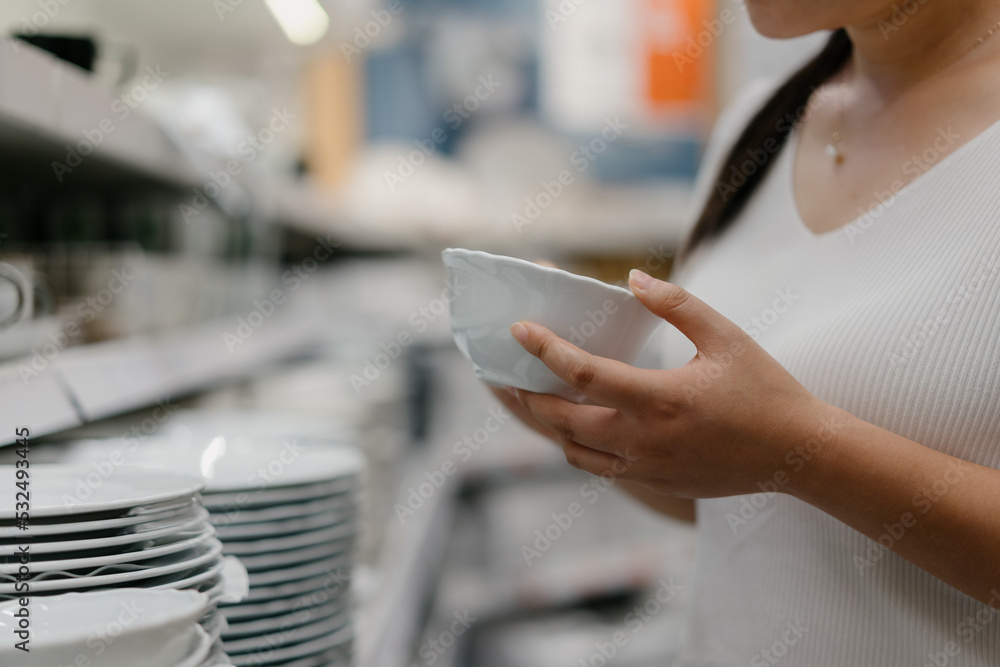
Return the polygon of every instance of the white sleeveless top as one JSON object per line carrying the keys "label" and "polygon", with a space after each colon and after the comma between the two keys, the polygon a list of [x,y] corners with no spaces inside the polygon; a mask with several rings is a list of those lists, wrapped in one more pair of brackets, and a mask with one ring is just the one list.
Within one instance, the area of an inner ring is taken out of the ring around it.
{"label": "white sleeveless top", "polygon": [[[958,458],[1000,469],[1000,121],[929,168],[877,210],[844,228],[817,235],[804,226],[795,206],[792,187],[794,135],[738,219],[721,236],[701,246],[674,279],[746,330],[814,395],[862,419]],[[695,572],[696,599],[684,665],[847,667],[1000,666],[1000,615],[819,510],[787,495],[756,495],[697,501],[699,552]],[[699,205],[713,185],[720,159],[774,87],[761,84],[740,99],[717,123],[697,188]],[[694,353],[693,345],[672,329],[666,338],[666,367],[683,366]],[[932,510],[933,489],[914,501],[914,515]]]}

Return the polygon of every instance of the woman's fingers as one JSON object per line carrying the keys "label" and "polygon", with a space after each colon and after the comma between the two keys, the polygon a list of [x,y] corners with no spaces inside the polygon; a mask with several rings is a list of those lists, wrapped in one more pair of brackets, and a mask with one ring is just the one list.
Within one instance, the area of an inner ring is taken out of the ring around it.
{"label": "woman's fingers", "polygon": [[626,364],[589,354],[556,335],[547,328],[532,322],[518,322],[511,327],[511,334],[527,351],[537,357],[554,373],[571,387],[602,405],[615,407],[635,404],[643,400],[645,383],[640,378],[641,371]]}
{"label": "woman's fingers", "polygon": [[552,395],[534,393],[518,389],[518,397],[522,405],[545,427],[556,434],[560,440],[569,440],[593,449],[616,455],[616,444],[618,411],[612,408],[593,405],[580,405]]}
{"label": "woman's fingers", "polygon": [[541,435],[554,441],[558,441],[558,435],[535,417],[528,408],[524,406],[514,393],[512,393],[505,387],[500,387],[493,385],[486,385],[496,399],[516,416],[520,421],[533,430]]}
{"label": "woman's fingers", "polygon": [[629,277],[629,283],[635,296],[654,314],[662,318],[679,330],[702,352],[710,357],[719,352],[731,351],[732,344],[740,342],[744,338],[750,340],[746,333],[734,323],[682,288],[667,282],[657,280],[639,270],[632,270]]}
{"label": "woman's fingers", "polygon": [[589,448],[573,441],[563,439],[561,443],[568,463],[572,466],[595,475],[611,475],[617,478],[628,469],[627,463],[621,458],[617,456]]}

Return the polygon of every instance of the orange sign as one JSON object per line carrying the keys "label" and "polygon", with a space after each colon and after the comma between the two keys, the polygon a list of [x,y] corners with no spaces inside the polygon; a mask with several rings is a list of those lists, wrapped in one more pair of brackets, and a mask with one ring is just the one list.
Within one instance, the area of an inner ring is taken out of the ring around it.
{"label": "orange sign", "polygon": [[[714,16],[714,2],[710,0],[643,0],[642,14],[647,73],[646,99],[654,110],[679,103],[697,103],[709,98],[711,89],[712,51],[716,40],[730,22]],[[728,9],[723,12],[735,19],[735,13]]]}

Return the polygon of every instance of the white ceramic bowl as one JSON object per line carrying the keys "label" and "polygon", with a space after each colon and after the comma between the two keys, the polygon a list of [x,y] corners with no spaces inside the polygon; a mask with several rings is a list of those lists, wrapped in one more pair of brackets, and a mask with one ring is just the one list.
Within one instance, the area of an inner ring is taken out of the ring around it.
{"label": "white ceramic bowl", "polygon": [[509,329],[515,322],[526,320],[541,324],[589,353],[631,364],[635,362],[662,320],[648,311],[630,291],[589,278],[519,259],[460,249],[449,249],[441,253],[455,296],[451,304],[452,331],[457,345],[462,354],[473,363],[477,377],[491,384],[510,386],[535,392],[554,394],[577,401],[582,397],[562,381],[536,358],[525,351],[510,334]]}
{"label": "white ceramic bowl", "polygon": [[13,631],[19,620],[15,615],[19,610],[17,600],[0,605],[0,629],[7,640],[0,644],[0,665],[15,664],[24,667],[46,667],[81,664],[81,655],[91,664],[112,665],[142,665],[146,667],[173,667],[187,658],[191,650],[190,630],[211,605],[206,595],[194,591],[131,589],[127,588],[32,598],[30,605],[30,653],[14,649]]}

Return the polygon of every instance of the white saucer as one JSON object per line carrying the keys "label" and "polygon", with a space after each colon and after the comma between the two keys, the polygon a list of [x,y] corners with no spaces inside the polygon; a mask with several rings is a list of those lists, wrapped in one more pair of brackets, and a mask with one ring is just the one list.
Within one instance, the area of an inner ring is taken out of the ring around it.
{"label": "white saucer", "polygon": [[289,537],[293,535],[322,530],[345,524],[355,524],[357,520],[357,509],[343,510],[339,513],[333,512],[326,516],[315,516],[268,523],[252,524],[239,524],[221,525],[212,521],[217,533],[223,542],[234,542]]}
{"label": "white saucer", "polygon": [[348,554],[336,558],[316,561],[304,564],[267,571],[263,571],[250,574],[250,594],[247,600],[256,600],[259,588],[279,585],[330,574],[352,562]]}
{"label": "white saucer", "polygon": [[256,525],[263,524],[283,523],[289,520],[312,520],[335,514],[356,512],[358,508],[357,497],[353,494],[344,494],[333,498],[295,503],[291,505],[276,505],[259,509],[246,509],[228,514],[224,512],[212,512],[212,524],[226,527],[247,525],[247,528],[252,530]]}
{"label": "white saucer", "polygon": [[193,625],[189,631],[191,638],[191,647],[186,659],[176,665],[176,667],[200,667],[205,661],[211,652],[215,640],[203,629],[197,625]]}
{"label": "white saucer", "polygon": [[344,610],[331,617],[312,622],[293,628],[279,630],[268,634],[230,641],[224,639],[224,646],[227,653],[232,657],[242,654],[250,653],[274,646],[283,646],[293,644],[299,644],[313,640],[319,637],[333,633],[349,625],[351,618],[350,610]]}
{"label": "white saucer", "polygon": [[193,517],[199,506],[192,499],[182,503],[172,503],[163,505],[164,509],[137,512],[129,515],[103,519],[85,520],[83,516],[73,518],[70,522],[50,523],[45,524],[32,522],[26,531],[13,526],[0,526],[0,543],[10,539],[22,540],[26,537],[36,537],[71,534],[83,534],[101,531],[124,529],[145,523],[180,519],[186,517]]}
{"label": "white saucer", "polygon": [[335,557],[349,554],[353,549],[355,540],[351,537],[345,537],[332,542],[302,549],[303,550],[264,554],[251,556],[245,555],[239,557],[250,574],[252,587],[255,574],[280,569],[285,569],[315,561],[326,562]]}
{"label": "white saucer", "polygon": [[[0,646],[0,663],[7,664],[7,657],[19,665],[46,667],[53,665],[74,664],[79,653],[92,654],[98,647],[102,649],[102,664],[139,664],[157,667],[171,667],[188,655],[185,645],[174,643],[173,638],[190,627],[196,627],[195,620],[206,612],[209,603],[204,595],[191,591],[153,591],[123,588],[119,589],[33,598],[31,605],[32,624],[31,652],[26,654],[13,648],[13,642],[3,642]],[[0,605],[0,628],[6,628],[5,634],[10,634],[19,607],[17,601]],[[110,642],[109,628],[115,623],[120,632]]]}
{"label": "white saucer", "polygon": [[269,665],[279,663],[283,664],[288,661],[302,659],[318,654],[324,653],[352,641],[354,633],[352,626],[349,625],[340,629],[314,640],[295,645],[274,650],[264,657],[254,653],[230,655],[231,663],[237,667],[247,667],[255,665]]}
{"label": "white saucer", "polygon": [[[165,501],[191,497],[204,487],[204,480],[170,470],[124,464],[117,467],[105,478],[91,467],[45,464],[37,464],[30,467],[31,517],[70,516],[78,514],[130,509]],[[0,494],[0,519],[15,519],[15,494]],[[17,482],[14,465],[2,465],[0,469],[0,488],[14,489]]]}
{"label": "white saucer", "polygon": [[217,556],[216,560],[210,562],[207,567],[200,569],[196,572],[178,580],[164,583],[149,587],[155,590],[178,589],[200,589],[201,586],[209,582],[213,582],[212,588],[215,584],[213,580],[218,580],[225,568],[224,558]]}
{"label": "white saucer", "polygon": [[266,537],[259,539],[240,541],[225,539],[226,552],[239,557],[261,555],[301,549],[335,541],[346,537],[357,536],[359,528],[354,521],[338,523],[330,527],[279,537]]}
{"label": "white saucer", "polygon": [[[295,486],[357,476],[366,466],[360,451],[341,440],[257,435],[242,435],[238,429],[235,433],[222,435],[213,432],[211,437],[189,439],[170,435],[150,438],[129,459],[144,464],[167,466],[193,476],[202,476],[206,481],[206,493],[223,492]],[[71,460],[89,460],[120,448],[120,440],[78,441],[67,456]]]}
{"label": "white saucer", "polygon": [[297,579],[268,583],[251,588],[248,596],[238,606],[221,605],[227,612],[238,609],[270,602],[284,602],[291,598],[301,597],[314,591],[319,587],[335,586],[336,582],[327,571],[329,567],[324,562],[324,569],[318,573],[304,579]]}
{"label": "white saucer", "polygon": [[113,547],[175,536],[192,535],[200,534],[209,524],[207,511],[199,507],[193,518],[175,519],[136,526],[134,532],[113,536],[83,539],[73,539],[45,542],[34,542],[31,547],[32,554],[41,554],[83,551],[93,549],[107,549]]}
{"label": "white saucer", "polygon": [[[208,541],[214,537],[214,529],[207,524],[202,532],[192,537],[142,550],[108,555],[72,559],[50,560],[36,560],[31,562],[31,572],[36,573],[65,570],[78,570],[88,568],[97,568],[117,564],[136,563],[158,557],[186,551]],[[6,575],[16,574],[20,566],[15,563],[0,564],[0,581]]]}
{"label": "white saucer", "polygon": [[345,611],[349,603],[348,595],[339,600],[334,599],[321,605],[301,605],[293,608],[282,614],[241,622],[230,621],[223,635],[226,641],[256,635],[276,632],[284,629],[321,621],[332,617]]}
{"label": "white saucer", "polygon": [[355,500],[358,483],[356,478],[350,477],[334,481],[310,484],[300,486],[259,489],[218,493],[203,493],[203,505],[213,513],[248,510],[293,503],[300,503],[317,501],[342,502],[350,502]]}
{"label": "white saucer", "polygon": [[[217,542],[205,549],[196,557],[138,571],[38,581],[31,582],[30,587],[31,593],[78,590],[85,588],[141,582],[142,580],[160,577],[205,565],[219,559],[223,546]],[[17,584],[2,583],[0,587],[0,595],[9,595],[21,592],[16,590]]]}

